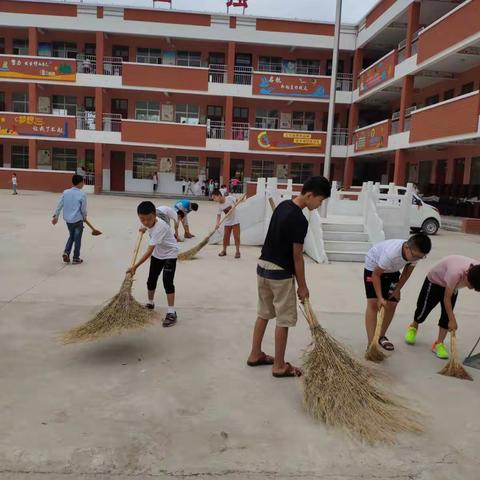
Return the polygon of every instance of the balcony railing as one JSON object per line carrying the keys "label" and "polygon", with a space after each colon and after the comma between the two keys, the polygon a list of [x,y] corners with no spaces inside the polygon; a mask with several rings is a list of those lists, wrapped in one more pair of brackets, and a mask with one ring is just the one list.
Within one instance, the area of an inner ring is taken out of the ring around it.
{"label": "balcony railing", "polygon": [[207,138],[214,139],[224,139],[225,137],[225,122],[223,121],[215,121],[207,120]]}
{"label": "balcony railing", "polygon": [[333,130],[333,145],[342,146],[347,146],[348,144],[348,129],[346,128],[337,128]]}
{"label": "balcony railing", "polygon": [[244,66],[235,66],[234,69],[234,82],[235,84],[244,85],[251,85],[252,81],[253,69],[252,67]]}
{"label": "balcony railing", "polygon": [[336,85],[336,90],[339,91],[352,91],[353,79],[353,74],[347,73],[339,73],[337,74]]}
{"label": "balcony railing", "polygon": [[76,128],[80,130],[96,130],[96,115],[95,111],[87,111],[83,112],[78,112],[76,116],[77,120],[76,121]]}
{"label": "balcony railing", "polygon": [[96,56],[92,55],[78,54],[76,58],[77,62],[77,73],[88,74],[96,74]]}
{"label": "balcony railing", "polygon": [[210,64],[209,67],[209,82],[214,83],[226,83],[227,81],[227,67],[226,65],[218,64]]}
{"label": "balcony railing", "polygon": [[123,68],[122,66],[123,60],[121,57],[111,57],[105,56],[103,63],[103,74],[106,75],[117,76],[121,76]]}
{"label": "balcony railing", "polygon": [[105,131],[116,132],[120,132],[121,130],[121,126],[122,118],[121,114],[108,113],[104,113],[102,117],[103,126],[103,130]]}
{"label": "balcony railing", "polygon": [[[406,58],[406,39],[403,39],[398,45],[397,52],[398,50],[398,63],[399,63],[403,62]],[[413,35],[412,42],[412,50],[411,54],[414,55],[417,53],[418,47],[418,41],[419,33],[422,29],[417,30]]]}
{"label": "balcony railing", "polygon": [[249,136],[249,124],[246,122],[233,122],[232,127],[232,136],[233,140],[248,140]]}

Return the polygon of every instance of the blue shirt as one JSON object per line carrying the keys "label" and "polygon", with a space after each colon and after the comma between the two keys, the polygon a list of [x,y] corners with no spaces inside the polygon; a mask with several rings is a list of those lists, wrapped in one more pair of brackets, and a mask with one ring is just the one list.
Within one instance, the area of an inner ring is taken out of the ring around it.
{"label": "blue shirt", "polygon": [[85,220],[87,215],[87,202],[86,195],[80,188],[73,187],[64,191],[55,212],[55,216],[58,217],[63,208],[63,217],[66,223],[76,223]]}
{"label": "blue shirt", "polygon": [[182,199],[175,204],[175,208],[177,211],[180,210],[184,212],[187,214],[191,212],[191,201],[187,199]]}

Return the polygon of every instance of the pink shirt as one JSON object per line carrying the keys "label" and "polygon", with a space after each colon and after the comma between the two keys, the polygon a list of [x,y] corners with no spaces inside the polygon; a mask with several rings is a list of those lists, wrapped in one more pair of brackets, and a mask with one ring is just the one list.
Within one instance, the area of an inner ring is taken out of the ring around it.
{"label": "pink shirt", "polygon": [[458,287],[461,281],[465,272],[467,272],[471,265],[475,265],[479,263],[478,260],[460,255],[452,255],[444,258],[429,271],[427,278],[433,283],[452,290],[464,287]]}

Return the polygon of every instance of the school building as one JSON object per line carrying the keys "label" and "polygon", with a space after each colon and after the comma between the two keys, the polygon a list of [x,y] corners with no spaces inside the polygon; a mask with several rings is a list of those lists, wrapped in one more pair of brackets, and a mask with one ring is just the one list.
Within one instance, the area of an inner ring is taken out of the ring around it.
{"label": "school building", "polygon": [[[233,177],[245,182],[261,177],[293,178],[295,184],[323,171],[334,38],[334,24],[253,17],[231,9],[230,13],[196,13],[162,9],[95,5],[90,3],[0,0],[0,187],[5,188],[14,168],[18,175],[20,188],[56,191],[65,188],[73,171],[81,168],[94,191],[152,192],[152,173],[158,171],[160,193],[181,193],[181,179],[213,178],[227,184]],[[480,0],[381,0],[358,25],[342,25],[335,111],[331,177],[347,186],[369,180],[403,184],[413,180],[425,194],[458,198],[478,195],[480,180]]]}

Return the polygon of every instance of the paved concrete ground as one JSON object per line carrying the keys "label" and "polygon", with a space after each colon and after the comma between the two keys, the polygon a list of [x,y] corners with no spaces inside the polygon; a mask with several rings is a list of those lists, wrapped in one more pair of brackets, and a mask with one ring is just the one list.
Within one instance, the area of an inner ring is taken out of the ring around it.
{"label": "paved concrete ground", "polygon": [[[15,197],[0,190],[0,479],[75,479],[115,480],[159,478],[286,479],[479,479],[480,459],[480,372],[470,369],[476,381],[467,382],[436,375],[443,364],[428,351],[436,332],[436,317],[429,318],[414,348],[403,345],[402,336],[428,266],[447,253],[462,253],[480,257],[480,237],[442,231],[434,240],[434,250],[408,283],[389,337],[396,343],[397,352],[383,366],[391,389],[407,398],[426,415],[428,430],[423,436],[401,435],[398,445],[369,447],[348,439],[345,435],[315,423],[303,413],[299,388],[293,379],[272,379],[268,368],[251,369],[245,366],[255,314],[256,296],[255,263],[260,249],[244,247],[242,260],[217,258],[218,247],[206,247],[198,259],[178,266],[177,279],[179,325],[167,330],[159,326],[90,344],[62,346],[54,339],[59,333],[88,319],[95,309],[118,290],[136,238],[136,198],[89,197],[90,220],[105,232],[101,237],[84,236],[83,266],[63,266],[60,256],[67,231],[62,223],[53,228],[48,222],[58,196],[52,194],[25,192]],[[307,274],[314,306],[326,328],[360,356],[364,349],[362,264],[317,265],[307,260]],[[462,291],[458,307],[460,352],[464,355],[480,333],[479,311],[480,295]],[[296,364],[310,337],[304,320],[291,333],[287,358]],[[214,205],[205,202],[191,218],[192,229],[200,238],[214,222]],[[142,302],[145,298],[146,267],[139,270],[134,294]],[[265,350],[273,351],[271,325]],[[165,305],[161,291],[156,302]]]}

